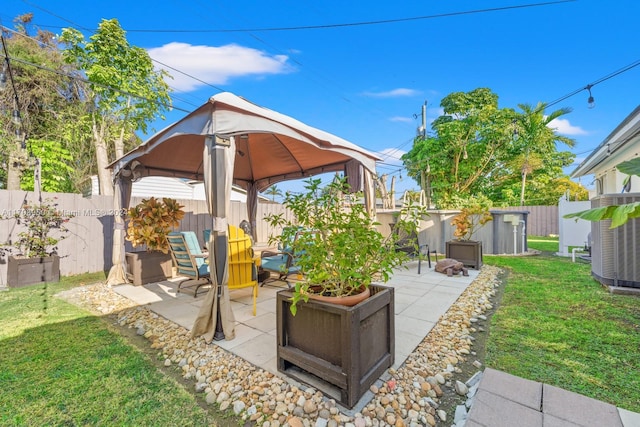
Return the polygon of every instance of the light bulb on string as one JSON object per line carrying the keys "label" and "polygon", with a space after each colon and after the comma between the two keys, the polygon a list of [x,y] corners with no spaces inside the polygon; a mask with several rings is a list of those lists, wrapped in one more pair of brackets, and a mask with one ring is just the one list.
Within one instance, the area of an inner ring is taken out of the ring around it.
{"label": "light bulb on string", "polygon": [[589,94],[588,101],[588,108],[591,109],[595,108],[595,100],[591,92],[592,85],[587,85],[586,88],[587,89]]}

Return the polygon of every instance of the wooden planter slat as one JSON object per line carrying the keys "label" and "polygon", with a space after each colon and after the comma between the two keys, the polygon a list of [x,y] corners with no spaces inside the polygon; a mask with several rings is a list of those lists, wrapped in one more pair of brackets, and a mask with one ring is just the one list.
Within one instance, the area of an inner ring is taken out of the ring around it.
{"label": "wooden planter slat", "polygon": [[292,294],[288,289],[277,293],[277,358],[278,370],[308,384],[308,377],[299,374],[299,370],[317,377],[313,385],[331,396],[337,386],[341,396],[333,396],[343,405],[352,408],[373,383],[395,362],[394,306],[393,288],[371,285],[372,296],[354,307],[347,307],[311,300],[306,303],[299,303],[296,317],[290,313],[290,299]]}

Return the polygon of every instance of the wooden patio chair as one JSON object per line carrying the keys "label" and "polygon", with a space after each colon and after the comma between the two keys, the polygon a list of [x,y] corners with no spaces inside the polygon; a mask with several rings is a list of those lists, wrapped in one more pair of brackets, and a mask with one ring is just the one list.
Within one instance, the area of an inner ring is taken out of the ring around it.
{"label": "wooden patio chair", "polygon": [[254,253],[251,243],[251,239],[240,227],[230,226],[228,235],[229,241],[229,275],[228,286],[229,290],[241,289],[249,287],[253,287],[253,315],[256,316],[256,307],[258,292],[258,271],[257,264],[259,259],[254,257]]}

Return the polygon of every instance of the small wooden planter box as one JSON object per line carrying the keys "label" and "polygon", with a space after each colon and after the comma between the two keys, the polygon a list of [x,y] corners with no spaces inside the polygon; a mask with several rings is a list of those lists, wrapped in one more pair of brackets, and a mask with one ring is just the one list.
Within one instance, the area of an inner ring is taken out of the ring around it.
{"label": "small wooden planter box", "polygon": [[474,268],[479,270],[483,264],[482,241],[446,241],[446,257],[454,259],[463,263],[467,267]]}
{"label": "small wooden planter box", "polygon": [[8,257],[7,275],[7,283],[9,287],[20,287],[48,282],[59,282],[60,278],[59,256],[53,254],[52,256],[40,258],[22,258],[11,256]]}
{"label": "small wooden planter box", "polygon": [[165,254],[159,251],[149,252],[125,252],[127,271],[127,277],[133,284],[138,286],[159,281],[163,281],[172,276],[172,260],[170,254]]}
{"label": "small wooden planter box", "polygon": [[294,378],[317,388],[349,408],[353,407],[369,388],[394,363],[395,355],[394,311],[394,289],[382,286],[370,286],[372,296],[353,307],[348,307],[310,300],[306,303],[302,302],[297,305],[297,313],[294,317],[290,311],[290,300],[292,293],[288,290],[277,292],[277,360],[278,370]]}

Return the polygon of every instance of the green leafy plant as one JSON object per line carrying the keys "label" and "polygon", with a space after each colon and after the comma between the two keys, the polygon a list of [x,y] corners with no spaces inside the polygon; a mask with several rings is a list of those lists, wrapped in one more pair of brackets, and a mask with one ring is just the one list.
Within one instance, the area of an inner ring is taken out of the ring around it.
{"label": "green leafy plant", "polygon": [[[54,199],[48,198],[38,204],[32,204],[25,201],[22,206],[12,217],[16,220],[17,224],[25,226],[26,230],[19,233],[17,240],[0,245],[0,255],[4,255],[7,252],[11,253],[12,247],[18,250],[20,255],[27,258],[38,258],[50,256],[56,253],[58,242],[66,237],[68,230],[64,225],[74,216],[66,214],[58,209]],[[57,235],[53,235],[54,231]]]}
{"label": "green leafy plant", "polygon": [[489,208],[484,205],[477,203],[467,207],[462,208],[460,213],[458,214],[452,219],[451,224],[455,227],[454,234],[455,240],[469,241],[477,230],[488,222],[492,220],[492,216],[489,211]]}
{"label": "green leafy plant", "polygon": [[[359,203],[358,195],[348,195],[348,186],[344,178],[337,177],[334,181],[324,188],[320,188],[321,180],[312,178],[305,181],[306,192],[299,194],[287,193],[283,204],[293,214],[293,218],[288,219],[282,214],[274,214],[264,217],[272,227],[282,227],[283,231],[281,235],[270,238],[270,244],[278,243],[282,247],[289,246],[296,258],[295,264],[301,269],[301,280],[297,282],[293,291],[291,310],[295,315],[297,302],[308,301],[311,292],[327,296],[342,297],[357,294],[369,286],[373,280],[387,281],[395,267],[399,266],[407,259],[407,255],[394,249],[397,237],[393,234],[385,238],[375,227],[380,224],[367,214],[364,204]],[[410,215],[403,215],[402,226],[415,227],[415,222]]]}
{"label": "green leafy plant", "polygon": [[[599,221],[607,219],[611,219],[611,223],[610,228],[615,228],[625,224],[628,220],[640,217],[640,202],[627,203],[629,204],[614,205],[590,209],[565,215],[564,218],[570,218],[583,219],[589,221]],[[632,175],[640,176],[640,157],[638,157],[621,163],[616,167],[619,171],[628,175],[625,185]]]}
{"label": "green leafy plant", "polygon": [[126,239],[131,242],[134,247],[145,245],[148,251],[153,251],[157,250],[166,254],[169,250],[168,243],[166,237],[174,228],[178,226],[186,213],[181,209],[185,206],[180,205],[175,199],[165,198],[161,200],[151,197],[152,198],[142,200],[142,202],[128,210],[128,215],[129,219]]}

